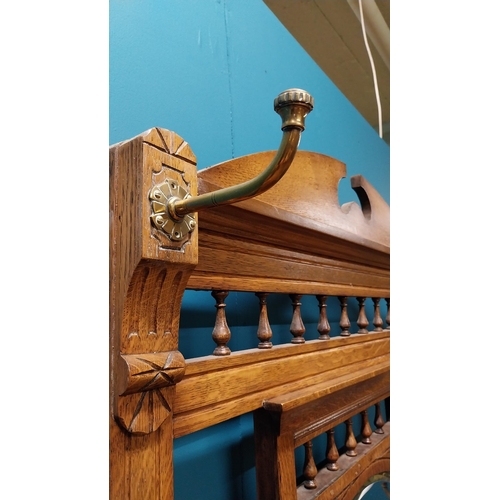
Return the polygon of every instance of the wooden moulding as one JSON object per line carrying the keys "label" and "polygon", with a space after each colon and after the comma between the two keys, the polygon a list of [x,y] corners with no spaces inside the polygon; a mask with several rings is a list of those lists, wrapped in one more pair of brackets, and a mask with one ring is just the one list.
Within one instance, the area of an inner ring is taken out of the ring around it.
{"label": "wooden moulding", "polygon": [[[359,199],[359,203],[351,202],[340,206],[338,199],[338,184],[346,174],[346,166],[337,160],[317,153],[298,151],[292,164],[281,181],[260,196],[226,207],[216,207],[200,215],[200,261],[188,284],[189,289],[214,289],[376,297],[389,297],[390,230],[388,205],[368,181],[359,175],[351,177],[351,185]],[[199,192],[204,193],[245,181],[258,174],[273,157],[275,152],[271,151],[234,159],[199,172]]]}
{"label": "wooden moulding", "polygon": [[174,436],[178,437],[196,431],[261,407],[263,403],[278,405],[281,398],[293,393],[295,399],[283,403],[286,408],[314,403],[317,399],[359,382],[389,371],[389,331],[364,335],[353,335],[349,337],[338,337],[327,340],[308,341],[304,344],[274,346],[271,350],[254,349],[233,354],[223,358],[212,356],[187,360],[184,379],[177,384],[174,408]]}
{"label": "wooden moulding", "polygon": [[184,359],[178,349],[178,336],[180,305],[187,281],[197,262],[197,232],[192,232],[184,242],[172,241],[152,225],[150,218],[152,211],[149,195],[151,189],[168,178],[175,180],[193,195],[197,194],[196,160],[188,144],[173,132],[154,128],[128,141],[112,146],[110,150],[110,358],[112,415],[128,433],[145,434],[155,431],[171,412],[174,386],[183,376],[185,366]]}

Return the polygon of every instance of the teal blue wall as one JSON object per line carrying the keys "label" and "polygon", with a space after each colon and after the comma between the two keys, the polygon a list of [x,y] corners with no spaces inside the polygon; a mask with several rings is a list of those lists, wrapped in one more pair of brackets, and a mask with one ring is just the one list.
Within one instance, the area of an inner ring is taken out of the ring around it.
{"label": "teal blue wall", "polygon": [[[110,74],[109,144],[113,144],[130,138],[154,126],[172,129],[191,144],[200,169],[238,156],[277,148],[281,138],[280,119],[273,111],[273,99],[283,90],[293,87],[304,88],[315,97],[315,109],[308,117],[300,148],[330,155],[346,163],[348,175],[363,174],[389,203],[389,148],[287,31],[261,0],[110,0]],[[175,441],[176,500],[204,499],[231,500],[255,498],[255,476],[251,416],[245,415]],[[187,292],[181,317],[180,348],[186,357],[210,353],[213,347],[208,319],[213,322],[214,311],[212,298],[197,292]],[[243,348],[255,339],[255,298],[251,294],[231,293],[227,300],[228,322],[233,335],[230,345],[232,349]],[[269,308],[275,341],[289,341],[289,317],[279,312],[290,308],[288,296],[268,299],[277,306],[287,303],[286,307]],[[307,331],[306,338],[315,338],[318,310],[315,297],[303,297],[303,313]],[[350,188],[348,178],[340,182],[339,197],[341,203],[358,199]],[[338,330],[338,306],[334,298],[329,298],[332,332]],[[356,319],[356,304],[350,301],[351,323]],[[341,428],[336,438],[342,443]]]}

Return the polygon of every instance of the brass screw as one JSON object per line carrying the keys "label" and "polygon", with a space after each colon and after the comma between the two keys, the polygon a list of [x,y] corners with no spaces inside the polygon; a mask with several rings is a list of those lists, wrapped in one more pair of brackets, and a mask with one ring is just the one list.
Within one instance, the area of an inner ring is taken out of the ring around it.
{"label": "brass screw", "polygon": [[189,225],[192,230],[194,230],[195,226],[196,228],[196,224],[195,220],[190,220]]}
{"label": "brass screw", "polygon": [[162,216],[157,216],[156,219],[157,224],[163,224],[164,222],[164,220]]}

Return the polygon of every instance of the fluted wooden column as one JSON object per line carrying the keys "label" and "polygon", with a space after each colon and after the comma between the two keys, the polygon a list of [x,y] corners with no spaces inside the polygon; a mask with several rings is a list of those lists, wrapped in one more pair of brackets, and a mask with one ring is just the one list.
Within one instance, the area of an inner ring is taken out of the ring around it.
{"label": "fluted wooden column", "polygon": [[379,332],[383,331],[382,324],[383,326],[383,321],[380,314],[380,298],[372,298],[374,305],[374,317],[373,321],[374,329],[375,332]]}
{"label": "fluted wooden column", "polygon": [[293,315],[290,330],[293,336],[292,343],[297,344],[305,343],[305,340],[303,336],[305,332],[305,327],[302,320],[300,308],[301,304],[300,299],[302,298],[302,294],[291,294],[288,296],[292,299]]}
{"label": "fluted wooden column", "polygon": [[357,443],[352,427],[352,419],[348,419],[345,423],[346,423],[346,443],[345,445],[347,450],[346,455],[350,457],[354,457],[357,456],[357,452],[355,450]]}
{"label": "fluted wooden column", "polygon": [[338,299],[340,303],[341,307],[341,314],[339,324],[341,328],[340,336],[350,336],[350,331],[349,331],[351,324],[348,317],[347,308],[347,296],[339,296]]}
{"label": "fluted wooden column", "polygon": [[266,300],[269,293],[261,292],[257,292],[255,295],[259,298],[260,310],[259,322],[258,327],[257,336],[259,340],[258,349],[268,349],[272,347],[272,343],[271,341],[272,335],[272,331],[269,323],[267,311],[267,305]]}
{"label": "fluted wooden column", "polygon": [[362,413],[362,437],[361,442],[365,444],[371,444],[371,441],[372,442],[370,437],[372,433],[372,430],[369,421],[368,415],[368,411],[364,410]]}
{"label": "fluted wooden column", "polygon": [[334,434],[334,429],[330,429],[327,433],[327,443],[326,456],[327,466],[326,464],[327,469],[331,471],[335,471],[339,469],[338,465],[336,463],[339,457],[339,453],[335,443]]}
{"label": "fluted wooden column", "polygon": [[312,441],[309,441],[304,444],[305,450],[305,456],[303,473],[305,480],[303,484],[305,488],[309,489],[313,489],[317,487],[317,484],[315,479],[317,475],[317,468],[314,459],[312,451]]}
{"label": "fluted wooden column", "polygon": [[317,329],[319,333],[319,340],[329,340],[330,338],[329,333],[331,329],[327,318],[326,309],[327,305],[326,307],[327,295],[316,295],[318,303],[320,314],[318,325]]}
{"label": "fluted wooden column", "polygon": [[376,407],[375,424],[377,428],[376,428],[374,432],[380,434],[384,434],[383,426],[385,422],[382,416],[380,405],[380,402],[375,404]]}
{"label": "fluted wooden column", "polygon": [[217,291],[215,290],[210,293],[216,299],[216,304],[215,306],[217,310],[215,324],[212,334],[212,337],[217,346],[213,352],[213,355],[218,356],[230,355],[231,351],[227,345],[231,337],[231,333],[226,320],[225,310],[226,304],[223,302],[230,292],[226,291]]}
{"label": "fluted wooden column", "polygon": [[362,297],[357,297],[357,299],[359,306],[359,313],[357,323],[359,329],[357,333],[360,334],[367,334],[368,332],[367,327],[369,323],[366,316],[365,309],[365,302],[366,298]]}

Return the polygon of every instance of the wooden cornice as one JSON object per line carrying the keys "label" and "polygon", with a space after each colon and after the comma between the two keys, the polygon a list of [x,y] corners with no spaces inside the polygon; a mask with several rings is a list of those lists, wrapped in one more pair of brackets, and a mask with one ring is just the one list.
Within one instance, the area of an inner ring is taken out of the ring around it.
{"label": "wooden cornice", "polygon": [[[340,161],[318,153],[298,151],[289,170],[279,183],[260,196],[229,206],[211,208],[199,213],[199,234],[200,256],[199,262],[188,284],[188,288],[207,289],[257,290],[257,283],[267,291],[351,295],[388,296],[390,252],[389,206],[366,179],[358,175],[351,178],[351,185],[359,197],[360,203],[351,202],[340,206],[338,200],[338,187],[340,180],[346,176],[346,166]],[[257,175],[273,157],[274,151],[268,151],[234,159],[198,172],[198,188],[200,193],[209,192],[245,181]]]}

